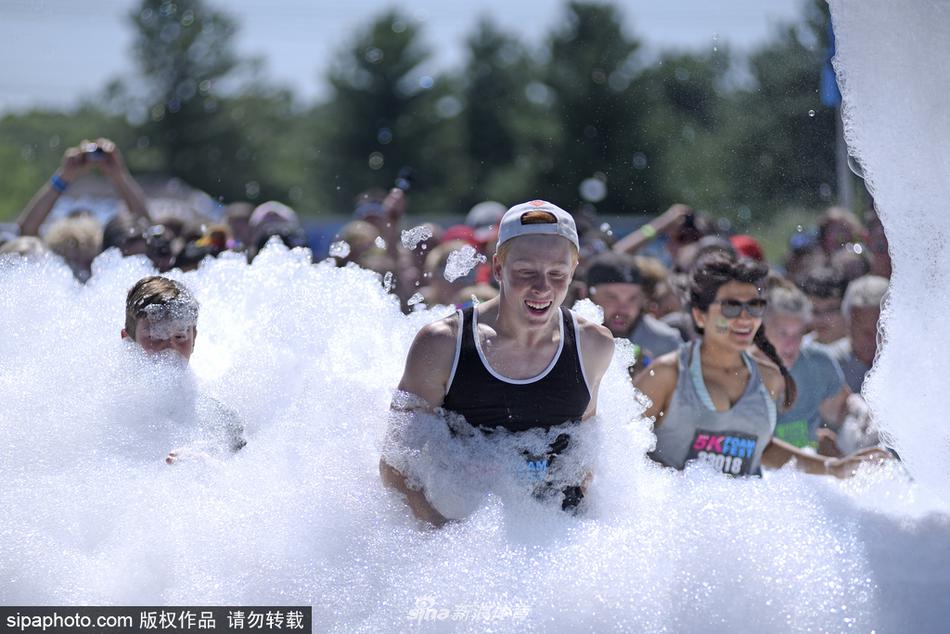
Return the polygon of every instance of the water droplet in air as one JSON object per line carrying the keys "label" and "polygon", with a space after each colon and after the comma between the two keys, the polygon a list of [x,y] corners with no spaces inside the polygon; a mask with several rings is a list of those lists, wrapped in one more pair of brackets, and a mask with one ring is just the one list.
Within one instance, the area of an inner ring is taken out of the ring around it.
{"label": "water droplet in air", "polygon": [[346,242],[341,240],[331,244],[329,251],[329,255],[333,257],[345,258],[350,254],[350,245]]}

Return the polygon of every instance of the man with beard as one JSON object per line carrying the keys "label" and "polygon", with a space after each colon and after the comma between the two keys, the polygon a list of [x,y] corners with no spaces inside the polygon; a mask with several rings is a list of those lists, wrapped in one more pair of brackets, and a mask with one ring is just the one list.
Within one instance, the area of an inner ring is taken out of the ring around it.
{"label": "man with beard", "polygon": [[650,360],[679,348],[683,341],[678,331],[647,313],[644,309],[648,299],[644,287],[645,278],[633,256],[616,253],[606,252],[591,259],[587,271],[588,292],[590,299],[604,310],[604,324],[616,338],[626,338],[639,347],[638,364],[649,365]]}

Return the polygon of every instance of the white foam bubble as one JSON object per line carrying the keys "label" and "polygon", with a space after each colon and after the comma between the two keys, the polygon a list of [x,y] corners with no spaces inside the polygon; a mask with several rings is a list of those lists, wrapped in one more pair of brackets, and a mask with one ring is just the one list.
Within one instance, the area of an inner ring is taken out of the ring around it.
{"label": "white foam bubble", "polygon": [[413,250],[422,242],[432,237],[433,233],[431,226],[425,224],[401,231],[401,242],[404,248],[408,250]]}
{"label": "white foam bubble", "polygon": [[[764,480],[732,481],[699,469],[670,474],[644,458],[654,439],[625,373],[631,350],[621,345],[601,388],[597,421],[585,422],[572,432],[585,447],[574,466],[594,472],[585,515],[574,517],[526,492],[523,456],[503,453],[519,442],[538,452],[549,439],[543,434],[493,443],[477,435],[453,444],[438,419],[429,418],[428,450],[441,459],[422,472],[442,509],[463,519],[435,532],[419,526],[398,496],[382,487],[377,470],[391,403],[411,339],[421,325],[445,313],[423,310],[405,316],[371,271],[309,263],[309,252],[270,245],[248,266],[241,256],[227,255],[177,277],[201,303],[192,375],[146,358],[119,337],[127,288],[151,270],[143,258],[99,257],[91,283],[81,287],[64,265],[49,262],[0,268],[0,403],[0,596],[5,604],[234,604],[298,603],[313,605],[317,630],[390,631],[405,629],[416,606],[431,605],[470,618],[450,625],[474,630],[589,629],[679,630],[899,629],[910,621],[925,629],[947,620],[948,521],[934,501],[891,466],[846,483],[781,471]],[[218,425],[184,396],[201,392],[237,411],[249,445],[232,457],[164,464],[168,450],[211,443]],[[416,617],[437,628],[437,612]]]}
{"label": "white foam bubble", "polygon": [[349,255],[351,250],[350,245],[346,242],[341,240],[331,243],[329,250],[329,256],[334,257],[345,258]]}
{"label": "white foam bubble", "polygon": [[475,248],[469,245],[465,245],[459,249],[452,251],[448,257],[443,275],[447,281],[452,282],[466,275],[478,265],[487,261],[487,257],[477,252]]}

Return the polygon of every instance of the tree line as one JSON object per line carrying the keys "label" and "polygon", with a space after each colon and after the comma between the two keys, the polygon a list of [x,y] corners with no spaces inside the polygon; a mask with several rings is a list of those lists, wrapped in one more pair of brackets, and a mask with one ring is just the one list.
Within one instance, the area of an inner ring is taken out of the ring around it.
{"label": "tree line", "polygon": [[821,105],[817,88],[827,43],[827,6],[818,0],[804,2],[800,21],[776,29],[768,42],[746,57],[719,45],[700,52],[664,52],[647,55],[637,35],[626,30],[620,7],[599,2],[569,1],[559,8],[563,15],[537,48],[525,45],[515,31],[483,18],[467,38],[467,59],[462,67],[432,75],[423,72],[433,53],[425,44],[424,26],[395,8],[375,16],[356,32],[324,72],[331,90],[322,102],[304,107],[289,89],[269,83],[261,64],[237,56],[233,44],[238,25],[225,11],[203,0],[143,0],[128,18],[135,35],[136,74],[105,86],[99,98],[69,111],[38,110],[3,116],[0,127],[0,219],[13,217],[55,168],[65,147],[84,137],[106,135],[118,142],[134,172],[175,176],[225,202],[282,200],[306,215],[349,213],[356,194],[371,188],[388,188],[406,167],[412,170],[413,212],[432,215],[462,213],[479,200],[517,201],[540,195],[571,209],[587,204],[606,214],[654,214],[677,200],[741,223],[767,220],[789,207],[820,208],[834,201],[835,110]]}

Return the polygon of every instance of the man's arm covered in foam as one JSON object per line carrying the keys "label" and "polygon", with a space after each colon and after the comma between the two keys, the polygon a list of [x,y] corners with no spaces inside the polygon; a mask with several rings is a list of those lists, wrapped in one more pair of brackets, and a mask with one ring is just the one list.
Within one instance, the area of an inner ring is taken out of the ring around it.
{"label": "man's arm covered in foam", "polygon": [[[455,353],[457,327],[457,318],[453,316],[427,325],[417,334],[409,352],[404,372],[391,408],[393,416],[412,416],[415,411],[431,413],[442,404]],[[447,520],[429,502],[423,490],[410,486],[405,475],[388,463],[384,454],[380,461],[380,475],[385,485],[398,491],[404,495],[411,510],[416,517],[435,526],[442,526]],[[395,421],[391,421],[387,436],[387,442],[391,439]]]}

